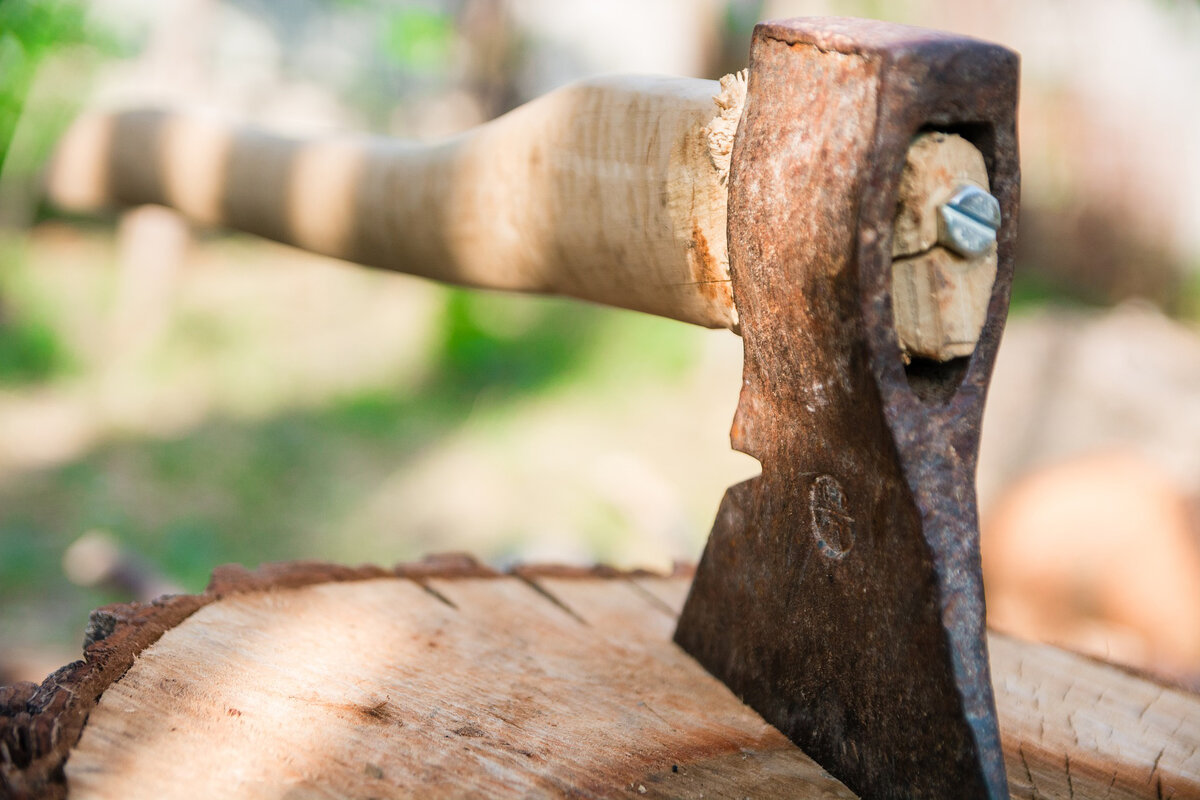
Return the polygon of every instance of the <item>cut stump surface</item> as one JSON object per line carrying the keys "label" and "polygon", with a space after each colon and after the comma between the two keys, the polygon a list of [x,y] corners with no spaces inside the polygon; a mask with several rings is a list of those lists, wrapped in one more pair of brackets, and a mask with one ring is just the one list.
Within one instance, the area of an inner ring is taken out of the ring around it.
{"label": "cut stump surface", "polygon": [[[854,796],[673,644],[670,638],[692,576],[523,567],[503,576],[464,558],[443,558],[390,570],[300,564],[218,571],[205,595],[168,598],[149,606],[113,606],[95,613],[84,658],[36,685],[0,688],[0,795],[18,797],[123,798],[244,797],[732,797],[850,798]],[[1012,797],[1200,797],[1200,698],[1061,651],[993,635],[990,642]]]}

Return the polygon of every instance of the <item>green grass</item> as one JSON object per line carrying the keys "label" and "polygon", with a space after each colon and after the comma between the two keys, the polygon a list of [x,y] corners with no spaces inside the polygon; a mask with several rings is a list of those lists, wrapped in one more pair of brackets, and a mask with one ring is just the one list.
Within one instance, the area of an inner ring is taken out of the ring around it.
{"label": "green grass", "polygon": [[1186,273],[1187,277],[1182,281],[1175,306],[1172,310],[1180,317],[1194,323],[1200,323],[1200,263],[1190,264]]}
{"label": "green grass", "polygon": [[1099,303],[1066,286],[1056,283],[1033,270],[1022,270],[1018,263],[1013,279],[1010,306],[1011,311],[1025,311],[1049,305],[1064,307],[1086,307],[1099,306]]}
{"label": "green grass", "polygon": [[0,313],[0,387],[44,382],[68,370],[70,360],[56,331],[49,323],[41,319],[6,319]]}
{"label": "green grass", "polygon": [[50,300],[39,291],[26,266],[24,249],[10,241],[0,244],[0,388],[45,382],[67,372],[72,364],[72,359],[57,329]]}
{"label": "green grass", "polygon": [[[300,558],[394,562],[446,546],[433,537],[406,529],[404,518],[395,519],[396,536],[375,541],[348,528],[349,520],[392,479],[469,424],[474,431],[499,430],[528,404],[564,394],[624,399],[637,384],[655,385],[685,375],[697,356],[695,333],[679,323],[566,301],[446,290],[434,325],[427,367],[416,380],[392,381],[381,378],[314,400],[311,387],[296,386],[297,400],[259,418],[217,410],[199,424],[168,437],[131,428],[115,430],[65,464],[50,469],[25,471],[0,480],[0,607],[35,610],[45,618],[36,635],[72,646],[89,610],[100,601],[119,600],[66,583],[60,564],[63,551],[85,531],[101,528],[164,577],[190,591],[202,590],[214,566],[232,561],[248,564]],[[252,345],[256,330],[227,309],[180,308],[141,368],[167,381],[178,364],[207,361],[220,364]],[[7,345],[0,327],[0,371],[40,380],[59,373],[69,361],[51,314],[36,334]],[[583,521],[585,545],[602,558],[612,551],[620,516],[599,506]],[[99,365],[81,360],[71,380],[87,383]],[[19,622],[0,619],[0,639]],[[513,530],[512,555],[519,553],[521,532]],[[23,308],[38,306],[36,284]],[[4,356],[6,345],[23,354]]]}

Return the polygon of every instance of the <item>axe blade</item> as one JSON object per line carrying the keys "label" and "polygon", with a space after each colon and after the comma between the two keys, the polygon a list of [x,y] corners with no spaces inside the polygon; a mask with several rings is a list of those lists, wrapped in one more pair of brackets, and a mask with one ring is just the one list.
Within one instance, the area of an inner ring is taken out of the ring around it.
{"label": "axe blade", "polygon": [[[1011,50],[974,40],[902,26],[835,18],[764,23],[754,30],[746,107],[735,142],[730,182],[729,235],[733,288],[744,338],[744,384],[732,434],[734,446],[761,461],[762,475],[727,491],[674,637],[683,648],[832,773],[864,797],[1008,797],[987,657],[974,478],[982,405],[1009,297],[1019,182],[1015,126],[1018,62]],[[915,136],[930,129],[958,133],[982,151],[1004,221],[998,233],[999,269],[980,340],[968,359],[905,366],[894,332],[891,303],[891,229],[906,150]]]}

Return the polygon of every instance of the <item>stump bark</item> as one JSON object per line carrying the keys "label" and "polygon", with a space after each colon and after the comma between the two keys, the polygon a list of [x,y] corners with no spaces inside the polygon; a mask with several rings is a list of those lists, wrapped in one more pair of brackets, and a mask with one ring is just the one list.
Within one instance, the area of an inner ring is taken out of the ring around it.
{"label": "stump bark", "polygon": [[[670,641],[690,583],[690,569],[667,575],[527,566],[503,575],[457,555],[386,570],[300,563],[217,570],[206,593],[103,608],[91,616],[83,659],[51,675],[43,684],[0,688],[0,794],[6,797],[102,798],[511,797],[850,798],[854,796]],[[1200,697],[1077,655],[993,634],[989,642],[1012,797],[1200,798]]]}

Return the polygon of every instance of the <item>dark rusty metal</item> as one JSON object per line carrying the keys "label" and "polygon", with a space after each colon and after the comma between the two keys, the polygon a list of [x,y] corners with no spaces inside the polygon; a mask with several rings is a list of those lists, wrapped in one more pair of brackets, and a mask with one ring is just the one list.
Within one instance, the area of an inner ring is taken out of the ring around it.
{"label": "dark rusty metal", "polygon": [[[763,474],[726,492],[676,634],[679,644],[836,776],[865,797],[1006,797],[1006,783],[988,667],[974,482],[979,429],[985,393],[1008,302],[1018,191],[1015,121],[1018,63],[1015,54],[999,46],[918,29],[857,20],[821,19],[765,23],[754,31],[747,103],[735,144],[730,182],[729,240],[734,292],[745,342],[744,384],[732,434],[734,447],[759,459]],[[906,150],[915,135],[927,129],[959,132],[982,151],[1004,216],[999,238],[999,271],[980,341],[969,360],[905,367],[894,332],[891,305],[891,228]]]}

